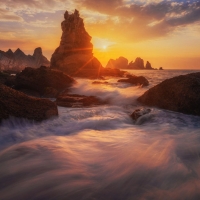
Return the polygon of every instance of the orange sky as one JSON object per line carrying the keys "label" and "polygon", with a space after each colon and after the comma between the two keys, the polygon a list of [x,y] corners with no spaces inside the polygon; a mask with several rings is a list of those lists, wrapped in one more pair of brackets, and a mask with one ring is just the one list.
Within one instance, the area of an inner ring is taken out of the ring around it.
{"label": "orange sky", "polygon": [[102,63],[104,67],[110,58],[116,59],[120,56],[126,57],[129,61],[133,60],[137,57],[143,58],[145,62],[149,60],[154,68],[162,67],[166,69],[179,69],[183,68],[188,69],[200,69],[200,1],[191,0],[187,1],[180,0],[172,1],[155,0],[149,1],[137,0],[85,0],[81,1],[77,0],[45,0],[41,1],[31,0],[17,0],[19,1],[10,0],[6,1],[0,0],[0,50],[6,50],[10,48],[14,51],[18,47],[26,53],[32,54],[34,49],[39,46],[43,48],[43,54],[50,59],[51,55],[59,44],[61,35],[61,29],[60,25],[63,20],[63,13],[67,10],[72,12],[75,8],[79,10],[81,16],[84,20],[86,29],[93,38],[92,41],[94,45],[94,54]]}

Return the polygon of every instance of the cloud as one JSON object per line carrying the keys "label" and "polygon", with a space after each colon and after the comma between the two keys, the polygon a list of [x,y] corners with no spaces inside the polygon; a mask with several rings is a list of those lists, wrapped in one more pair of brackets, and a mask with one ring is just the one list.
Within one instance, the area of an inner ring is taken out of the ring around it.
{"label": "cloud", "polygon": [[156,37],[160,37],[165,36],[174,32],[179,28],[196,23],[200,21],[200,1],[135,1],[128,1],[116,0],[108,1],[104,0],[100,3],[99,1],[93,0],[84,0],[81,5],[88,9],[108,15],[107,19],[103,22],[90,25],[98,29],[105,27],[108,35],[114,33],[120,33],[124,39],[133,40],[137,40],[150,39]]}
{"label": "cloud", "polygon": [[[79,9],[81,15],[84,19],[87,31],[98,37],[110,38],[111,35],[114,42],[115,38],[119,41],[129,41],[133,42],[166,36],[173,33],[180,28],[200,22],[200,1],[185,1],[181,0],[177,1],[151,0],[146,1],[142,0],[100,0],[102,1],[94,0],[44,0],[40,1],[36,0],[0,0],[0,26],[7,29],[9,31],[13,31],[13,25],[16,29],[16,35],[18,35],[19,30],[23,30],[27,29],[33,33],[43,28],[43,30],[51,32],[56,30],[60,25],[61,20],[63,19],[62,16],[65,10],[71,11],[76,8]],[[13,22],[13,24],[4,24],[5,21],[9,23]]]}
{"label": "cloud", "polygon": [[14,13],[2,8],[0,8],[0,21],[23,21],[23,19],[19,16]]}

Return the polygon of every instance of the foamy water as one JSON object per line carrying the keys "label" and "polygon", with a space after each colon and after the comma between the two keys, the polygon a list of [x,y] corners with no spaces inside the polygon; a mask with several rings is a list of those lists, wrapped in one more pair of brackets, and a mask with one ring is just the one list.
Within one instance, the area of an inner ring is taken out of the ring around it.
{"label": "foamy water", "polygon": [[199,179],[200,171],[200,117],[194,116],[153,108],[151,113],[142,117],[136,122],[128,116],[137,108],[142,106],[135,100],[149,88],[168,78],[182,74],[186,74],[194,71],[134,71],[134,75],[145,75],[151,84],[148,88],[132,87],[127,84],[117,83],[117,79],[108,79],[109,85],[91,85],[92,81],[79,79],[77,84],[71,89],[71,93],[94,95],[110,101],[110,105],[87,108],[67,108],[59,107],[59,117],[38,123],[21,119],[12,118],[4,121],[0,127],[0,200],[44,200],[48,199],[55,200],[101,200],[144,200],[148,199],[185,200],[200,200],[200,183]]}

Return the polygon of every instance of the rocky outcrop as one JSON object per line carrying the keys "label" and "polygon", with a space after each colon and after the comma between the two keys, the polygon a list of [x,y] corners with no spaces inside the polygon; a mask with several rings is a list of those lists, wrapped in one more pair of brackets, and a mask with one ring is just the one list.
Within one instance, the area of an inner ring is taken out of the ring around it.
{"label": "rocky outcrop", "polygon": [[135,60],[135,62],[131,61],[128,66],[128,68],[135,69],[145,69],[144,66],[144,60],[139,57],[138,56]]}
{"label": "rocky outcrop", "polygon": [[152,70],[153,69],[150,62],[148,60],[145,67],[145,69]]}
{"label": "rocky outcrop", "polygon": [[45,57],[43,56],[42,49],[43,48],[39,47],[35,49],[34,52],[33,56],[37,67],[44,66],[49,67],[50,65],[50,64],[49,60]]}
{"label": "rocky outcrop", "polygon": [[144,86],[148,86],[149,84],[148,80],[144,77],[142,76],[136,76],[130,75],[129,74],[128,79],[122,79],[118,80],[118,82],[131,83],[129,84]]}
{"label": "rocky outcrop", "polygon": [[79,17],[79,13],[76,9],[73,14],[69,14],[67,10],[64,15],[65,20],[63,21],[61,25],[63,33],[62,34],[60,45],[55,51],[51,59],[51,68],[60,70],[65,72],[70,75],[77,76],[90,76],[88,77],[96,76],[100,68],[102,68],[101,63],[94,57],[92,52],[93,50],[93,46],[91,42],[91,37],[86,31],[84,25],[83,19]]}
{"label": "rocky outcrop", "polygon": [[9,74],[4,72],[0,72],[0,83],[10,87],[13,87],[15,84],[15,76]]}
{"label": "rocky outcrop", "polygon": [[144,104],[149,106],[153,106],[173,111],[180,112],[187,114],[199,115],[200,116],[200,82],[200,73],[191,73],[193,74],[183,75],[169,79],[166,80],[154,87],[150,89],[146,92],[140,97],[139,96],[138,101]]}
{"label": "rocky outcrop", "polygon": [[56,102],[58,106],[67,107],[81,107],[96,106],[105,104],[106,102],[101,100],[98,98],[94,96],[88,96],[73,94],[62,94],[57,97]]}
{"label": "rocky outcrop", "polygon": [[20,71],[27,67],[37,68],[41,66],[42,65],[46,66],[50,66],[50,62],[48,61],[46,57],[44,57],[42,53],[42,49],[39,47],[40,48],[36,48],[33,55],[25,55],[24,52],[19,49],[19,47],[14,53],[10,48],[7,52],[1,51],[0,52],[0,70],[11,70]]}
{"label": "rocky outcrop", "polygon": [[110,59],[107,64],[106,67],[107,68],[114,68],[123,69],[127,69],[128,65],[128,59],[127,59],[123,57],[119,57],[118,59],[114,60],[115,59]]}
{"label": "rocky outcrop", "polygon": [[159,70],[163,70],[162,66],[161,68],[160,66]]}
{"label": "rocky outcrop", "polygon": [[58,115],[58,112],[56,104],[46,99],[41,99],[30,97],[20,92],[10,88],[4,85],[0,84],[0,121],[4,119],[6,119],[12,116],[19,118],[24,118],[32,120],[41,121],[49,118]]}
{"label": "rocky outcrop", "polygon": [[53,70],[44,66],[43,66],[37,69],[29,68],[25,68],[21,73],[16,76],[16,82],[15,86],[17,90],[21,90],[27,92],[27,90],[34,95],[38,92],[39,96],[52,98],[57,96],[61,91],[65,90],[71,86],[75,81],[74,79],[60,71]]}
{"label": "rocky outcrop", "polygon": [[55,51],[51,59],[51,68],[63,71],[71,76],[80,77],[93,78],[97,78],[102,75],[107,74],[111,75],[115,75],[116,71],[109,70],[105,70],[102,66],[98,59],[93,56],[93,46],[91,42],[91,36],[87,33],[85,29],[83,20],[80,16],[78,11],[76,9],[73,14],[69,14],[67,10],[64,15],[64,20],[61,25],[62,29],[62,35],[60,45]]}

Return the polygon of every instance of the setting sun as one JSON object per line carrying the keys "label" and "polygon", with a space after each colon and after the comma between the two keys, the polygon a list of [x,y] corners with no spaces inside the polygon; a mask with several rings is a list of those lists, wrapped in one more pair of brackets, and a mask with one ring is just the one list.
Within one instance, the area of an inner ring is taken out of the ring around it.
{"label": "setting sun", "polygon": [[142,200],[146,199],[159,200],[200,200],[200,103],[200,0],[40,0],[0,0],[0,200],[95,200]]}

